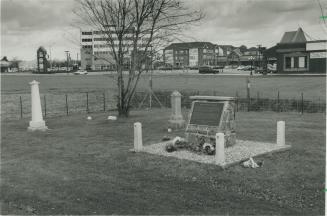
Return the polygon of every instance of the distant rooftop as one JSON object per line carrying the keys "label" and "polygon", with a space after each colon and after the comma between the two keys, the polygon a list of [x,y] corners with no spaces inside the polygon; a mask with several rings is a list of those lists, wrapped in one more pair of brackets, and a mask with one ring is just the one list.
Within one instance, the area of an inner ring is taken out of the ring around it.
{"label": "distant rooftop", "polygon": [[216,46],[210,42],[186,42],[184,43],[173,43],[171,44],[167,47],[164,49],[183,49],[198,48],[202,48],[206,47],[209,48],[213,48]]}
{"label": "distant rooftop", "polygon": [[303,43],[307,42],[306,38],[302,29],[303,28],[298,28],[298,30],[296,31],[285,32],[280,42],[281,43]]}

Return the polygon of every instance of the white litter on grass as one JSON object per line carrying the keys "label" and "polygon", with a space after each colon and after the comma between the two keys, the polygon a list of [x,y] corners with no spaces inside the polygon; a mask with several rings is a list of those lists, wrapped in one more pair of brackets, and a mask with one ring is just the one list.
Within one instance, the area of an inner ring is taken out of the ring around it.
{"label": "white litter on grass", "polygon": [[88,115],[87,120],[92,120],[92,118],[93,117],[89,116]]}
{"label": "white litter on grass", "polygon": [[172,131],[172,129],[170,128],[168,128],[168,133],[171,133]]}
{"label": "white litter on grass", "polygon": [[113,121],[117,120],[117,117],[115,116],[108,116],[107,120],[108,119],[109,120],[113,120]]}
{"label": "white litter on grass", "polygon": [[252,159],[254,158],[250,157],[249,160],[248,160],[242,163],[244,164],[241,164],[245,167],[250,168],[257,168],[260,166]]}

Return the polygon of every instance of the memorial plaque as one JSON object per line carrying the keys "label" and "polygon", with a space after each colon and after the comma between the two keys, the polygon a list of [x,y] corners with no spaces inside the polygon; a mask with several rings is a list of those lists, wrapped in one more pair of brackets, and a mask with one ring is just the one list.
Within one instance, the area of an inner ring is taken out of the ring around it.
{"label": "memorial plaque", "polygon": [[218,127],[220,122],[223,111],[224,105],[224,103],[218,102],[209,102],[195,101],[194,104],[192,113],[190,121],[190,124],[201,125],[214,126]]}
{"label": "memorial plaque", "polygon": [[221,132],[225,134],[225,145],[226,147],[234,145],[236,142],[236,138],[234,120],[234,98],[230,97],[208,96],[194,96],[190,98],[193,99],[191,111],[189,116],[189,120],[188,124],[186,128],[186,137],[190,143],[198,143],[199,141],[204,139],[206,142],[214,144],[215,138],[216,133]]}

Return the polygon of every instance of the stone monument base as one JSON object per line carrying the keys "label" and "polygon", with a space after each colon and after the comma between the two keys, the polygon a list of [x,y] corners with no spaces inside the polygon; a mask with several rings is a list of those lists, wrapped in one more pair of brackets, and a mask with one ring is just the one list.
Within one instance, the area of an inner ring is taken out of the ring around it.
{"label": "stone monument base", "polygon": [[[217,165],[223,168],[226,168],[240,163],[247,160],[251,157],[255,157],[267,155],[271,155],[274,153],[286,151],[290,149],[291,145],[278,146],[276,143],[270,143],[253,141],[245,140],[237,140],[235,145],[225,149],[225,160],[223,165]],[[193,161],[201,163],[216,164],[215,156],[211,155],[200,154],[186,150],[180,150],[172,152],[166,152],[166,145],[173,141],[165,141],[167,142],[162,142],[145,146],[141,151],[142,152],[169,157],[171,157]]]}
{"label": "stone monument base", "polygon": [[175,118],[177,117],[171,117],[169,121],[168,119],[169,125],[169,127],[177,129],[179,128],[183,128],[185,125],[185,119],[184,121],[183,117]]}
{"label": "stone monument base", "polygon": [[49,128],[45,125],[45,121],[42,120],[42,121],[35,122],[31,121],[29,123],[28,131],[45,131]]}

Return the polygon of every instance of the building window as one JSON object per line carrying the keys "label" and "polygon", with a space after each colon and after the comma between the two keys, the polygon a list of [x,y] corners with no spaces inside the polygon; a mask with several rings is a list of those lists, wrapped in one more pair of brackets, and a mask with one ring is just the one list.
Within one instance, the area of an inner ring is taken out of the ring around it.
{"label": "building window", "polygon": [[300,56],[298,57],[285,57],[285,67],[286,69],[299,68],[306,68],[307,66],[307,57],[305,56]]}
{"label": "building window", "polygon": [[82,42],[92,42],[92,38],[88,38],[86,39],[82,39]]}
{"label": "building window", "polygon": [[82,32],[82,35],[92,35],[92,32]]}
{"label": "building window", "polygon": [[[292,66],[292,59],[294,58],[290,57],[286,57],[285,60],[285,68],[292,68],[291,64]],[[294,60],[293,61],[294,63]]]}
{"label": "building window", "polygon": [[299,68],[306,68],[306,57],[305,56],[301,56],[300,58],[299,56],[298,64]]}

